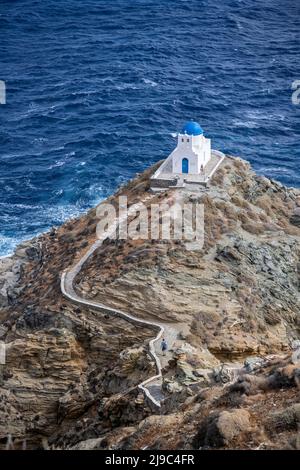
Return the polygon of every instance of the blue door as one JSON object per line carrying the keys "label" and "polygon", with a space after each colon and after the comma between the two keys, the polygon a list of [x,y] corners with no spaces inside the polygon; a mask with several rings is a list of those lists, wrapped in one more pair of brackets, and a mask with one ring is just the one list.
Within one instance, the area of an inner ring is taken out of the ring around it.
{"label": "blue door", "polygon": [[189,162],[187,158],[183,158],[182,161],[182,173],[188,173],[189,171]]}

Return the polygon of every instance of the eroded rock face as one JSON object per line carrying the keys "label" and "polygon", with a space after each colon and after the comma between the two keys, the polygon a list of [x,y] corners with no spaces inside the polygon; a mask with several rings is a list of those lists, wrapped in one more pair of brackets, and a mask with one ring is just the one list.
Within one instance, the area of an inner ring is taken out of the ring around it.
{"label": "eroded rock face", "polygon": [[[104,397],[121,393],[135,386],[145,378],[153,373],[153,365],[147,356],[146,349],[135,347],[137,337],[143,342],[151,332],[146,330],[137,331],[135,327],[119,319],[112,326],[109,320],[100,315],[96,317],[88,312],[76,312],[67,306],[55,313],[45,309],[37,312],[36,307],[32,307],[18,317],[13,324],[8,326],[3,332],[6,343],[6,364],[0,367],[0,393],[1,397],[0,416],[0,447],[6,448],[9,437],[13,439],[14,448],[22,448],[25,438],[27,448],[51,447],[51,436],[60,429],[67,430],[79,418],[100,413],[99,404]],[[103,432],[106,420],[103,414],[102,423],[98,427],[98,432]],[[139,404],[140,410],[136,419],[147,405]],[[119,415],[113,421],[114,426],[118,423]],[[74,436],[65,442],[73,442]],[[127,327],[126,336],[122,336]]]}

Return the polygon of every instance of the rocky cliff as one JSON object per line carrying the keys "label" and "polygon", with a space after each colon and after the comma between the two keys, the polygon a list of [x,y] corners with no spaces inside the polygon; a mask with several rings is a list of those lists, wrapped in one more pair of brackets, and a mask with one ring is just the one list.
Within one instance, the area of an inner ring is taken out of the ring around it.
{"label": "rocky cliff", "polygon": [[[182,241],[124,240],[107,240],[84,265],[76,280],[76,292],[82,296],[126,311],[144,319],[163,322],[176,330],[177,338],[163,363],[165,399],[161,416],[157,416],[136,386],[155,372],[154,364],[148,353],[147,344],[154,331],[90,309],[78,307],[62,297],[60,289],[60,274],[80,259],[96,239],[96,210],[19,246],[12,257],[0,260],[0,340],[6,343],[6,363],[0,367],[0,446],[19,448],[25,445],[29,448],[188,448],[299,448],[299,392],[300,370],[297,353],[300,325],[299,316],[300,191],[256,175],[244,160],[227,157],[207,188],[195,191],[185,188],[179,189],[181,200],[203,203],[205,213],[205,240],[202,250],[188,251]],[[148,179],[156,168],[151,168],[120,189],[109,201],[116,205],[118,196],[127,195],[129,204],[144,201],[146,206],[161,202],[172,204],[175,198],[172,189],[155,195],[150,192]]]}

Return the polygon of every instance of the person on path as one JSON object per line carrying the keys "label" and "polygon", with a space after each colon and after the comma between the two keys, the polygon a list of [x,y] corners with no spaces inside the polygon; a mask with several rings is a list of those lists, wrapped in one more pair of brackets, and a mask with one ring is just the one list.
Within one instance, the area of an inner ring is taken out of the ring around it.
{"label": "person on path", "polygon": [[166,353],[166,352],[168,348],[167,343],[164,337],[161,342],[161,347],[162,353],[165,357]]}

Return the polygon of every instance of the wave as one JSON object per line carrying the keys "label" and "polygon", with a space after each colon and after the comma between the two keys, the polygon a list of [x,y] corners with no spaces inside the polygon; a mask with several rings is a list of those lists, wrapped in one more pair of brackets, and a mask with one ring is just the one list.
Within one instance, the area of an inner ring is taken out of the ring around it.
{"label": "wave", "polygon": [[143,78],[143,82],[147,85],[150,85],[152,87],[157,87],[158,85],[158,83],[152,80]]}

